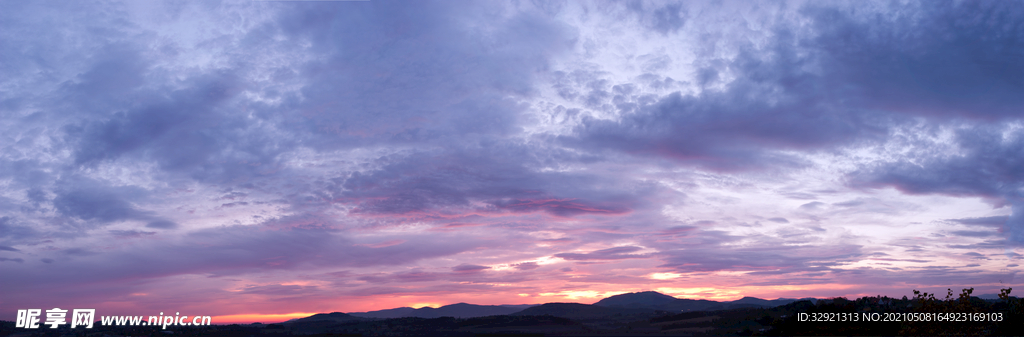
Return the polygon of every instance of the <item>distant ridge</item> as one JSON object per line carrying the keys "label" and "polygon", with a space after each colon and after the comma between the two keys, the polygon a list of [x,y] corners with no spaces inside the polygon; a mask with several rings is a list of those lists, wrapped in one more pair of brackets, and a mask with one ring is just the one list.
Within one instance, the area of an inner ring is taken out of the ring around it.
{"label": "distant ridge", "polygon": [[752,297],[744,297],[740,299],[735,301],[727,302],[725,303],[742,304],[752,304],[757,305],[763,307],[774,307],[788,304],[794,302],[804,300],[809,300],[815,303],[817,299],[811,298],[795,299],[785,298],[781,298],[774,300],[768,300]]}
{"label": "distant ridge", "polygon": [[640,307],[664,305],[674,302],[678,298],[652,291],[646,291],[644,292],[630,293],[611,296],[594,303],[594,305],[608,307]]}
{"label": "distant ridge", "polygon": [[463,303],[457,303],[436,308],[426,307],[417,309],[409,307],[405,307],[366,312],[358,312],[348,313],[352,316],[367,318],[393,318],[408,317],[431,318],[447,317],[468,318],[502,315],[508,315],[528,308],[535,305],[478,305]]}
{"label": "distant ridge", "polygon": [[332,313],[321,313],[317,314],[307,317],[289,320],[283,323],[286,324],[305,323],[323,321],[335,322],[339,322],[360,321],[365,320],[364,318],[356,317],[344,313],[338,312],[334,312]]}
{"label": "distant ridge", "polygon": [[[342,323],[362,321],[368,321],[372,319],[356,317],[340,312],[333,312],[331,313],[320,313],[307,317],[289,320],[281,323],[282,326],[287,328],[292,331],[301,334],[311,334],[319,332]],[[269,324],[267,327],[274,326]]]}
{"label": "distant ridge", "polygon": [[305,318],[289,320],[286,324],[318,322],[346,322],[359,320],[401,318],[405,317],[434,318],[446,317],[465,318],[505,315],[523,316],[538,315],[547,315],[565,318],[583,319],[616,315],[623,316],[655,313],[660,311],[667,312],[679,312],[724,310],[742,308],[764,308],[775,307],[803,300],[818,301],[813,298],[795,299],[781,298],[774,300],[768,300],[752,297],[744,297],[738,300],[722,302],[706,300],[681,299],[653,291],[646,291],[616,295],[605,298],[591,305],[576,303],[551,303],[535,305],[478,305],[463,303],[452,304],[436,308],[427,307],[419,308],[404,307],[365,312],[318,314]]}
{"label": "distant ridge", "polygon": [[798,301],[798,299],[784,299],[768,300],[752,297],[744,297],[738,300],[722,302],[706,300],[679,299],[653,291],[622,294],[609,297],[597,302],[593,305],[617,308],[624,308],[658,310],[677,312],[682,311],[700,311],[723,310],[748,307],[759,308],[776,307]]}
{"label": "distant ridge", "polygon": [[549,303],[529,308],[512,314],[514,316],[537,316],[546,315],[571,319],[591,319],[612,316],[617,316],[643,314],[650,314],[655,312],[654,310],[637,308],[606,307],[602,306],[574,303]]}

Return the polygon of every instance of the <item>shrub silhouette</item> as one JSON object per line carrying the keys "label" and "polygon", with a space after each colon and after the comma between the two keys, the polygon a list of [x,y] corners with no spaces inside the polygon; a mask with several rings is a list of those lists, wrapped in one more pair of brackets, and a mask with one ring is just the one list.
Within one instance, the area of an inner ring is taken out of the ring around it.
{"label": "shrub silhouette", "polygon": [[[947,296],[943,299],[936,298],[935,294],[913,290],[914,298],[864,297],[854,300],[839,298],[821,300],[813,304],[809,302],[795,303],[785,306],[787,311],[795,314],[804,313],[840,313],[857,314],[860,319],[866,313],[877,313],[901,318],[900,322],[871,321],[819,322],[798,321],[796,317],[775,320],[772,324],[772,329],[764,333],[771,335],[918,335],[941,336],[1008,335],[1024,335],[1024,314],[1024,300],[1009,295],[1013,288],[1002,289],[997,301],[987,301],[972,296],[974,288],[965,288],[956,297],[951,289],[947,289]],[[923,320],[907,319],[907,317],[927,317]]]}

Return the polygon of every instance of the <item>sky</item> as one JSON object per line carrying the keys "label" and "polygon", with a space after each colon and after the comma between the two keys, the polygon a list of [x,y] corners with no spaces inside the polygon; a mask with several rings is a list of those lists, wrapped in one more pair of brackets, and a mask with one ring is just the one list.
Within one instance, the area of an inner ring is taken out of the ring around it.
{"label": "sky", "polygon": [[155,315],[160,312],[215,316],[214,323],[284,320],[320,312],[347,312],[466,303],[482,304],[589,303],[624,292],[651,291],[691,299],[911,296],[914,289],[940,293],[972,286],[979,295],[1021,285],[1024,228],[1024,1],[688,1],[684,2],[538,1],[2,1],[0,14],[0,219],[0,319],[13,320],[18,309],[95,308],[98,315]]}

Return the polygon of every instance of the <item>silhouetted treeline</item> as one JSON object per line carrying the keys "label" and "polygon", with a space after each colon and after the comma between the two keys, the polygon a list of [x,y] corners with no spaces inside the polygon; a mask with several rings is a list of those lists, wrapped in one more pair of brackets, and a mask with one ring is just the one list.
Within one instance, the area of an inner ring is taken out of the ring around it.
{"label": "silhouetted treeline", "polygon": [[[965,289],[956,297],[950,289],[944,299],[938,299],[933,294],[914,290],[914,297],[898,299],[880,296],[876,297],[864,297],[854,300],[839,298],[818,301],[815,305],[807,300],[780,307],[797,314],[774,320],[762,334],[769,335],[928,335],[932,336],[955,335],[1024,335],[1024,316],[1022,310],[1024,303],[1021,299],[1009,296],[1011,289],[1001,289],[1000,300],[984,300],[971,296],[973,288]],[[813,321],[815,314],[826,321]]]}

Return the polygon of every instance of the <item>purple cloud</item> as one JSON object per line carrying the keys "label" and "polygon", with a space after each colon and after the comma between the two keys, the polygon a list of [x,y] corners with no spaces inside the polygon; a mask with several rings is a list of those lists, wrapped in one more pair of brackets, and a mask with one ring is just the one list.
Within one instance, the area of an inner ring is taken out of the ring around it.
{"label": "purple cloud", "polygon": [[629,254],[643,249],[640,247],[625,246],[623,247],[617,247],[589,252],[590,253],[563,253],[555,254],[554,256],[562,259],[575,261],[578,260],[582,261],[591,260],[613,260],[639,258],[644,258],[650,255],[646,254]]}
{"label": "purple cloud", "polygon": [[452,267],[452,271],[460,273],[472,273],[479,272],[485,270],[490,269],[490,267],[477,265],[467,264],[464,263],[454,267]]}

